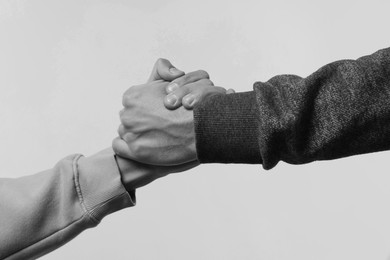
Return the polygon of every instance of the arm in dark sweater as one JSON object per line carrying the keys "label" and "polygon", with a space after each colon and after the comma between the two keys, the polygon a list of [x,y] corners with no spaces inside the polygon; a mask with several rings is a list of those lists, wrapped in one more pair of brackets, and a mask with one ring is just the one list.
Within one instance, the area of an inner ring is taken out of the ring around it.
{"label": "arm in dark sweater", "polygon": [[390,149],[390,47],[356,60],[345,60],[328,64],[306,78],[290,75],[282,75],[274,77],[267,82],[255,82],[253,91],[209,98],[196,107],[194,112],[197,152],[200,163],[262,163],[265,170],[274,167],[280,160],[293,164],[302,164],[317,160],[327,160],[359,154],[386,150]]}

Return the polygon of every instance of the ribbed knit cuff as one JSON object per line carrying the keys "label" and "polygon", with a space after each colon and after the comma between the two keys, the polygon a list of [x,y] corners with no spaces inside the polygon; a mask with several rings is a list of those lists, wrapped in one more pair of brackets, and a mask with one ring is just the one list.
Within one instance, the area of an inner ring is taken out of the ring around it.
{"label": "ribbed knit cuff", "polygon": [[113,154],[112,152],[102,152],[89,157],[80,157],[76,163],[77,171],[76,182],[79,198],[83,207],[95,221],[99,222],[105,216],[121,209],[135,205],[135,193],[133,192],[128,193],[121,182],[121,176]]}
{"label": "ribbed knit cuff", "polygon": [[255,98],[255,93],[252,91],[233,94],[213,96],[207,99],[194,108],[194,120],[196,139],[196,144],[198,159],[201,163],[241,163],[258,164],[262,162],[257,138],[258,134],[258,127],[256,117],[258,113]]}

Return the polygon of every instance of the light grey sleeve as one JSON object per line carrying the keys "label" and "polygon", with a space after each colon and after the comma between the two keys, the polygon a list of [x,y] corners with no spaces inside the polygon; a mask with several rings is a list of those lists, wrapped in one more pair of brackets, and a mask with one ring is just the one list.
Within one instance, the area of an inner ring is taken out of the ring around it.
{"label": "light grey sleeve", "polygon": [[133,206],[135,201],[134,194],[130,195],[122,185],[120,174],[113,155],[105,151],[90,157],[84,157],[80,155],[69,156],[58,162],[54,168],[30,176],[14,179],[0,179],[0,259],[34,259],[54,250],[72,239],[86,229],[95,226],[107,215],[123,208]]}

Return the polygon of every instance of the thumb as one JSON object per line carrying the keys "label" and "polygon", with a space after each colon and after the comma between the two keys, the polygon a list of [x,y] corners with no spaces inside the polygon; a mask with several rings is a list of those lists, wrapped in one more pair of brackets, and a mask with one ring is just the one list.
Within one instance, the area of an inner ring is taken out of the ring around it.
{"label": "thumb", "polygon": [[184,75],[185,73],[182,71],[173,66],[169,60],[161,58],[159,58],[156,62],[154,66],[153,70],[147,82],[155,81],[158,80],[171,81]]}

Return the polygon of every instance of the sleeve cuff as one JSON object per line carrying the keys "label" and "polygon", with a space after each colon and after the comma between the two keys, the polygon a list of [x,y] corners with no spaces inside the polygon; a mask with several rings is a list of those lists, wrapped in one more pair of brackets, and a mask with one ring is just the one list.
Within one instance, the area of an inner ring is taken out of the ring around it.
{"label": "sleeve cuff", "polygon": [[256,117],[258,111],[255,99],[255,93],[252,91],[226,95],[219,95],[208,98],[194,109],[194,121],[196,140],[196,144],[198,159],[201,163],[242,163],[257,164],[262,163],[257,137],[258,135],[258,123]]}
{"label": "sleeve cuff", "polygon": [[84,157],[80,156],[75,159],[75,183],[80,202],[83,207],[95,221],[100,222],[103,217],[124,208],[134,206],[135,204],[135,191],[129,192],[128,194],[121,181],[121,176],[112,151],[104,151],[89,157]]}

